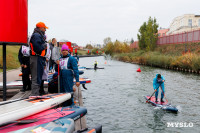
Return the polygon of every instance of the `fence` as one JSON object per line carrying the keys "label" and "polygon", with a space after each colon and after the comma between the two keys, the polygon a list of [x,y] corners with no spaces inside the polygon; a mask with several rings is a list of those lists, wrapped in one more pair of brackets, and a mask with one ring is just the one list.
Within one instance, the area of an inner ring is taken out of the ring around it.
{"label": "fence", "polygon": [[158,37],[157,45],[172,44],[178,44],[189,43],[200,42],[200,30],[195,30],[193,31],[187,32],[176,34],[171,35],[162,37]]}

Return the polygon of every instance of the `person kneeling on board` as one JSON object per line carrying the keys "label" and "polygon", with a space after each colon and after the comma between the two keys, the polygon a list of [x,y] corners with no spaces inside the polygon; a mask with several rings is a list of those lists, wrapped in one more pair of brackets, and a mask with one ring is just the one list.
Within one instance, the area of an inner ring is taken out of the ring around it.
{"label": "person kneeling on board", "polygon": [[21,91],[24,92],[27,90],[31,90],[31,83],[29,75],[30,73],[30,49],[28,45],[22,45],[19,50],[18,57],[19,61],[21,65],[22,73],[22,77],[23,87]]}
{"label": "person kneeling on board", "polygon": [[158,99],[159,87],[161,87],[161,102],[164,102],[163,99],[165,91],[164,86],[165,79],[162,75],[161,77],[161,74],[157,74],[155,78],[153,80],[153,86],[154,90],[156,90],[155,94],[156,102],[158,102],[157,97]]}
{"label": "person kneeling on board", "polygon": [[[59,60],[56,61],[57,65],[56,65],[55,69],[57,72],[59,68],[60,70],[60,92],[71,92],[76,91],[75,88],[73,88],[74,83],[73,82],[74,76],[76,81],[76,84],[77,88],[80,84],[79,79],[79,73],[77,64],[77,60],[72,56],[69,53],[69,47],[65,44],[63,44],[61,50],[62,54]],[[74,105],[74,102],[72,97],[71,102],[71,104]],[[67,102],[66,102],[62,105],[65,106],[69,103]],[[59,63],[59,67],[58,69],[58,65]]]}

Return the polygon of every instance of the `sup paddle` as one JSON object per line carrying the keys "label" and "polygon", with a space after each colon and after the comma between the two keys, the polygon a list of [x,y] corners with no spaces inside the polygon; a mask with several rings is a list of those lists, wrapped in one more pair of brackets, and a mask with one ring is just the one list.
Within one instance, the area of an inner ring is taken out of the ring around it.
{"label": "sup paddle", "polygon": [[162,92],[167,102],[169,101],[167,100],[163,90],[161,86],[161,88]]}
{"label": "sup paddle", "polygon": [[151,98],[157,90],[159,87],[153,92],[153,93],[150,97],[146,102],[147,103]]}
{"label": "sup paddle", "polygon": [[20,120],[12,121],[1,124],[0,123],[0,127],[3,126],[10,124],[14,124],[12,123],[19,124],[27,124],[31,123],[36,122],[39,120],[37,119],[29,119],[25,120]]}

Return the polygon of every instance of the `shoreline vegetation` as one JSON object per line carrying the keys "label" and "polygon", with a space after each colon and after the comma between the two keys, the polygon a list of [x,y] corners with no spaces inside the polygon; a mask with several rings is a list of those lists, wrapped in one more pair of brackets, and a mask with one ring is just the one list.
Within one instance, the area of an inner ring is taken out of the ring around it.
{"label": "shoreline vegetation", "polygon": [[104,47],[105,53],[105,54],[110,55],[114,59],[126,62],[141,64],[149,66],[170,69],[184,71],[188,72],[192,72],[200,74],[200,42],[196,43],[186,42],[188,43],[182,44],[173,44],[157,45],[158,35],[158,29],[159,25],[157,23],[156,18],[149,17],[148,21],[143,23],[138,31],[137,37],[138,39],[138,46],[136,45],[132,49],[128,44],[132,44],[134,43],[133,38],[130,43],[123,41],[125,42],[121,42],[117,40],[114,42],[112,42],[110,37],[105,38],[104,40],[104,44],[106,44],[105,49]]}
{"label": "shoreline vegetation", "polygon": [[[157,46],[153,51],[149,51],[137,49],[132,49],[126,50],[130,52],[126,52],[120,51],[118,50],[123,48],[115,47],[115,43],[113,43],[113,50],[110,54],[112,58],[120,61],[149,66],[175,70],[180,71],[196,73],[200,74],[200,43],[184,44],[170,44]],[[125,43],[121,43],[121,46],[124,47],[128,44]],[[105,52],[109,55],[108,50],[105,49]]]}

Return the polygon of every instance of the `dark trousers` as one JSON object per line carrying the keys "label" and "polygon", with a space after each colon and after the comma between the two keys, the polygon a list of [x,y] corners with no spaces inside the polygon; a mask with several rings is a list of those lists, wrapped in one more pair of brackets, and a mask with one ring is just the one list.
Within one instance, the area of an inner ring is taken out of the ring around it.
{"label": "dark trousers", "polygon": [[23,88],[24,92],[26,90],[31,90],[31,83],[29,75],[30,73],[30,66],[27,66],[27,68],[23,68],[22,66],[22,74],[23,72],[22,76]]}

